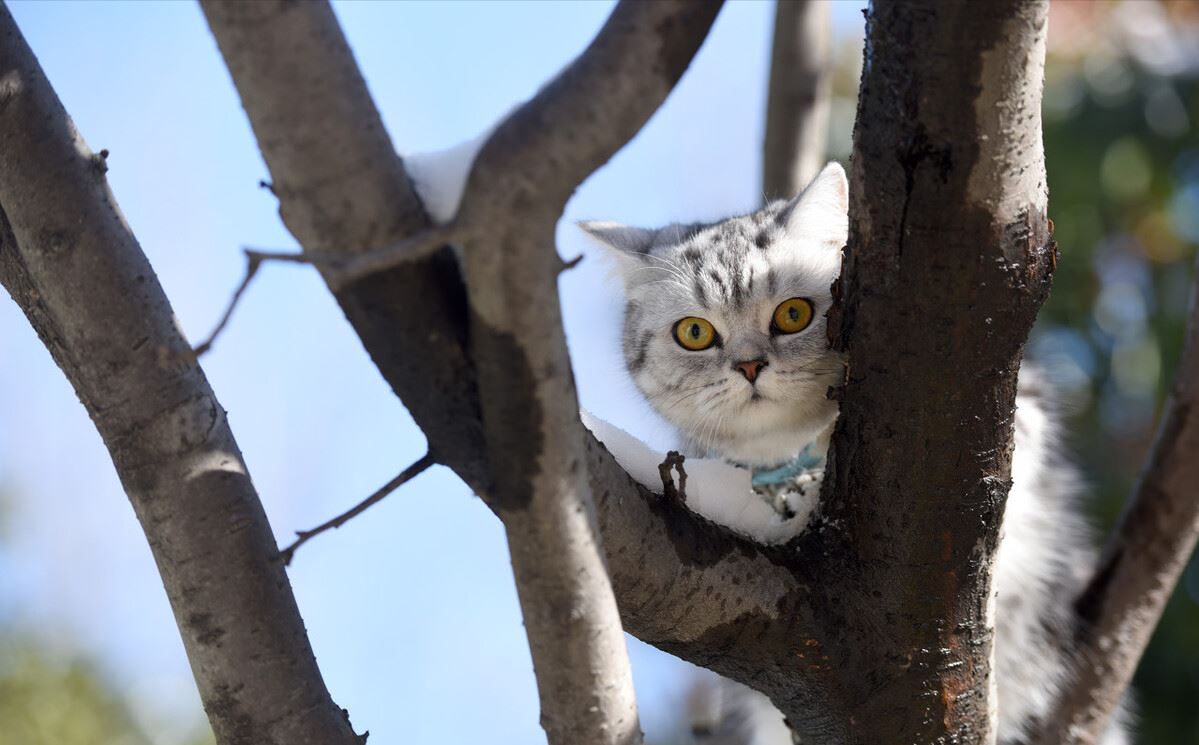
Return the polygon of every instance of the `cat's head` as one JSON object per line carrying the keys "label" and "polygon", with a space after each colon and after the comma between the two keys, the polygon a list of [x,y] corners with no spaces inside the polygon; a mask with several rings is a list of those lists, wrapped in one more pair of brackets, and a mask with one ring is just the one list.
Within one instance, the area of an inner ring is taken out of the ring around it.
{"label": "cat's head", "polygon": [[839,356],[828,348],[825,315],[831,303],[830,287],[838,274],[847,232],[848,185],[842,166],[831,162],[797,198],[772,204],[755,213],[710,224],[673,225],[657,229],[642,229],[600,221],[579,224],[615,255],[626,290],[623,349],[628,372],[651,404],[704,452],[758,465],[779,464],[823,432],[836,417],[837,406],[825,396],[829,387],[840,382],[843,368]]}

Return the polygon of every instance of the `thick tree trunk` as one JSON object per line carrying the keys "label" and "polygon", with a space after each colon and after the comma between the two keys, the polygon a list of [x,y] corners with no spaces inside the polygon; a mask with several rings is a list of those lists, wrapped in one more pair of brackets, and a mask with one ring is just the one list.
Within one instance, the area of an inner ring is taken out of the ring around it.
{"label": "thick tree trunk", "polygon": [[813,580],[814,610],[830,621],[812,647],[834,662],[847,734],[852,742],[992,742],[995,737],[990,675],[993,628],[990,572],[1009,484],[1016,376],[1027,334],[1048,291],[1056,254],[1048,233],[1040,113],[1047,3],[1011,0],[983,3],[879,0],[869,13],[851,184],[851,226],[831,340],[849,356],[824,497],[827,528],[804,547],[829,557]]}

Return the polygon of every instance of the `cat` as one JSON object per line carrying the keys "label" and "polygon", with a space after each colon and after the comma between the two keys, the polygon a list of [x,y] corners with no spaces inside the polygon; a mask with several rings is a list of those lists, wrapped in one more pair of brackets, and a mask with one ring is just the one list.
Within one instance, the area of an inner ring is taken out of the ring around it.
{"label": "cat", "polygon": [[[773,489],[818,495],[822,462],[839,409],[826,393],[843,379],[843,360],[827,343],[825,314],[832,303],[831,286],[839,274],[848,225],[848,183],[842,166],[829,163],[803,192],[791,200],[774,202],[755,212],[719,221],[644,229],[604,221],[579,224],[614,257],[625,291],[622,351],[627,371],[642,394],[680,433],[685,455],[722,458],[753,471],[755,490],[774,502],[780,520],[788,519],[788,507],[770,487],[760,488],[758,476],[784,473]],[[1080,479],[1061,455],[1051,391],[1034,368],[1025,364],[1020,373],[1016,406],[1011,488],[993,571],[996,596],[995,666],[998,745],[1019,745],[1047,710],[1067,674],[1073,620],[1067,600],[1080,592],[1096,562],[1091,536],[1077,506]],[[696,730],[714,745],[777,743],[780,713],[758,703],[764,698],[729,681],[720,681],[725,710]],[[1126,706],[1108,730],[1100,745],[1128,744]]]}

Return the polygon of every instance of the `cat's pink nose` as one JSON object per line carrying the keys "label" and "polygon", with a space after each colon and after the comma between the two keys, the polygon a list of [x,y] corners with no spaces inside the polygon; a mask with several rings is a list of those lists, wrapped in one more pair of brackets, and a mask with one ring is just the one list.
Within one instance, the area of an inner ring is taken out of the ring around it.
{"label": "cat's pink nose", "polygon": [[752,360],[735,363],[734,367],[739,370],[748,381],[754,382],[758,376],[760,372],[768,363],[764,360]]}

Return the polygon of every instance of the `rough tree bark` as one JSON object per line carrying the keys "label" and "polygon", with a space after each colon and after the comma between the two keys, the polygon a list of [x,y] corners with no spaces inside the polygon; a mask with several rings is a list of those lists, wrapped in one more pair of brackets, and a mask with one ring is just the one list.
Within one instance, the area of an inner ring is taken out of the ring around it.
{"label": "rough tree bark", "polygon": [[[704,656],[703,634],[749,611],[773,612],[790,584],[790,574],[759,548],[701,520],[677,505],[659,499],[635,483],[592,436],[583,434],[587,468],[613,584],[625,629],[651,642],[672,643],[683,655]],[[360,76],[345,76],[338,85],[308,85],[308,75],[354,65],[346,43],[330,41],[335,30],[324,26],[311,33],[285,23],[255,23],[261,17],[237,15],[246,4],[204,4],[205,12],[229,65],[258,139],[270,143],[302,137],[291,131],[311,129],[336,143],[354,136],[361,127],[351,105],[335,99],[341,96],[359,97]],[[486,499],[490,493],[473,362],[466,353],[439,357],[439,348],[426,348],[427,329],[415,330],[389,321],[421,308],[424,293],[444,290],[425,288],[412,295],[390,294],[374,298],[362,282],[338,293],[370,307],[370,323],[346,312],[379,368],[425,432],[433,453]],[[279,180],[276,170],[287,173],[294,186],[279,192],[282,199],[315,198],[319,204],[294,204],[291,213],[310,209],[326,212],[354,187],[381,189],[378,181],[352,180],[354,171],[346,171],[344,188],[316,189],[333,177],[306,150],[262,146],[273,179]],[[356,235],[391,216],[386,212],[346,214],[342,222],[321,233],[293,231],[307,252],[339,251],[341,231]],[[438,364],[447,365],[446,375],[469,384],[469,403],[458,410],[452,400],[445,405],[470,421],[446,425],[440,408]],[[637,56],[679,59],[678,45],[698,46],[696,33],[666,22],[656,25],[668,47]],[[646,118],[656,104],[639,100],[644,88],[608,90],[607,108],[617,113],[632,108]],[[455,269],[448,280],[458,287],[459,304],[447,315],[452,332],[437,332],[440,338],[467,338],[465,294]],[[384,245],[419,232],[422,219],[395,233],[378,237]],[[365,163],[378,164],[396,156],[389,144],[377,146]],[[372,203],[391,203],[394,192],[365,194]],[[307,91],[305,106],[294,105],[296,88]],[[554,128],[563,141],[582,134]],[[596,127],[600,134],[618,138],[620,131]],[[577,93],[582,101],[598,100],[587,90]],[[316,3],[288,4],[288,8],[309,9]],[[411,273],[411,263],[388,274]],[[622,140],[612,139],[605,147],[615,151]],[[477,435],[454,434],[458,426]],[[570,188],[560,186],[562,199]],[[395,202],[406,214],[411,208]],[[693,6],[715,8],[697,1]]]}
{"label": "rough tree bark", "polygon": [[[308,253],[356,254],[395,242],[430,225],[328,3],[269,0],[250,2],[202,0],[201,6],[249,116],[288,230]],[[338,292],[337,299],[372,358],[426,434],[434,459],[445,463],[456,449],[482,453],[482,433],[472,364],[467,348],[467,326],[464,289],[449,249],[433,257],[359,282],[350,291]],[[485,467],[480,460],[461,458],[455,470],[476,489],[486,483]]]}
{"label": "rough tree bark", "polygon": [[[942,696],[926,710],[913,712],[907,705],[901,735],[925,734],[934,739],[940,731],[975,740],[986,740],[988,628],[985,617],[989,550],[994,548],[1010,446],[1011,398],[1020,348],[1045,286],[1047,259],[1043,187],[1013,177],[1040,168],[1036,121],[976,121],[977,110],[1010,112],[1014,118],[1036,110],[1039,76],[1038,46],[1044,40],[1040,5],[1021,15],[1009,4],[968,18],[930,4],[881,10],[911,38],[934,38],[944,56],[961,63],[941,72],[926,58],[913,61],[912,45],[875,41],[883,68],[892,76],[909,62],[922,73],[897,89],[916,91],[920,85],[940,84],[960,94],[939,111],[903,111],[922,126],[918,133],[889,131],[892,139],[917,137],[897,144],[879,145],[886,158],[862,147],[860,160],[874,162],[889,189],[862,201],[883,216],[887,206],[905,207],[905,215],[891,214],[894,225],[903,225],[888,237],[879,224],[874,240],[902,247],[907,232],[923,227],[922,247],[944,244],[927,239],[956,231],[954,240],[962,246],[988,245],[1005,261],[993,279],[1004,282],[979,300],[973,296],[974,285],[965,280],[947,286],[940,274],[896,259],[886,266],[904,272],[916,271],[914,288],[927,283],[928,291],[902,317],[919,317],[917,306],[929,322],[956,334],[948,352],[961,358],[963,369],[986,373],[970,391],[977,400],[963,394],[953,399],[955,406],[941,408],[945,415],[935,422],[921,421],[939,429],[921,430],[921,437],[996,455],[987,461],[972,456],[955,470],[953,460],[942,457],[933,466],[941,468],[931,483],[941,504],[959,508],[962,491],[986,498],[981,507],[969,500],[956,521],[963,529],[961,540],[951,537],[935,549],[935,560],[910,576],[904,573],[930,552],[918,544],[929,536],[910,516],[930,514],[928,506],[910,493],[900,502],[916,510],[907,516],[874,511],[869,495],[891,490],[876,474],[863,474],[853,495],[839,494],[849,519],[844,534],[828,529],[806,540],[820,544],[814,556],[826,552],[844,580],[830,584],[817,569],[822,561],[801,565],[720,535],[699,520],[650,502],[650,511],[665,517],[672,546],[665,550],[657,530],[647,530],[644,513],[633,525],[620,520],[631,506],[646,506],[642,499],[619,499],[612,492],[627,492],[628,480],[617,476],[615,482],[604,478],[613,473],[610,461],[588,462],[600,508],[600,525],[608,548],[614,584],[627,628],[645,639],[770,693],[806,731],[819,732],[835,741],[876,741],[879,711],[891,716],[905,685],[919,685]],[[527,203],[533,195],[548,196],[536,179],[520,179],[522,172],[557,160],[529,158],[521,139],[505,134],[519,125],[501,127],[480,155],[459,219],[469,222],[472,210],[490,204],[512,204],[478,185],[484,183],[518,187],[515,193]],[[871,590],[890,600],[885,613],[906,610],[904,631],[911,637],[872,634],[864,610],[863,622],[847,631],[842,589],[870,569]],[[853,325],[866,329],[854,337],[856,346],[849,351],[889,346],[894,327],[872,327],[880,306],[858,307],[859,293],[851,292],[844,317],[844,339]],[[873,364],[899,371],[860,383],[863,396],[880,396],[877,388],[925,372],[876,351],[862,370]],[[985,280],[978,267],[994,265],[979,260],[977,251],[942,252],[931,263],[945,267],[946,274],[959,266],[970,279]],[[681,595],[663,590],[670,582],[654,583],[643,560],[651,556],[674,571],[661,578],[696,575],[700,585]],[[871,520],[912,526],[910,541],[881,547]],[[949,230],[928,218],[934,204],[958,205],[963,222]],[[974,417],[980,400],[990,415],[963,439],[951,414],[967,411]],[[866,556],[893,551],[898,566],[889,570],[850,561],[854,549],[862,549]],[[889,110],[914,103],[889,97],[887,87],[878,80],[875,88],[877,99],[864,107],[864,115],[872,115],[870,105]],[[935,600],[906,609],[896,595],[936,587]],[[904,662],[907,642],[929,642],[931,650],[949,649],[948,653],[930,652],[930,658]],[[1024,291],[1026,299],[1013,310],[1003,290],[1013,271],[1025,279],[1008,290]],[[574,107],[598,98],[586,79],[574,81]],[[554,85],[513,118],[539,123],[538,102],[554,95]],[[836,675],[827,661],[830,653],[842,653],[859,664]],[[547,144],[561,143],[562,128],[531,127]],[[810,661],[797,668],[792,664],[798,639],[809,645]],[[1012,321],[1003,327],[1004,339],[988,338],[999,333],[982,324],[985,316]],[[522,298],[552,297],[543,275],[542,288],[522,287]],[[958,623],[927,640],[924,628],[952,618]],[[1020,198],[1040,199],[1039,208],[1019,214],[1012,204]],[[488,230],[504,232],[505,216],[500,211],[489,213]],[[937,343],[930,353],[944,352],[942,337],[917,336],[914,345]],[[981,535],[975,524],[981,509],[989,510],[988,533]],[[947,674],[937,664],[968,663],[966,673]],[[886,682],[885,695],[863,695],[862,686]],[[845,443],[847,428],[867,426],[851,414],[838,441]],[[974,351],[969,342],[987,338],[989,355]],[[731,584],[727,573],[733,567],[752,565],[755,571],[735,575]],[[638,608],[649,600],[640,590],[652,589],[653,615]],[[987,152],[979,153],[977,134],[991,134]],[[719,605],[697,590],[720,588]],[[837,463],[847,477],[849,452],[839,452]],[[486,180],[489,168],[508,175],[508,181]],[[882,660],[860,652],[880,642]],[[453,449],[453,458],[478,458],[482,454]],[[961,129],[948,130],[936,120],[941,115]],[[971,558],[969,548],[982,539],[983,551]],[[946,595],[946,589],[963,590],[964,601]],[[588,133],[571,130],[576,142],[586,143]],[[931,258],[912,248],[907,260]],[[852,260],[846,286],[856,287]],[[503,453],[515,453],[509,442],[499,442]],[[976,103],[981,88],[988,97],[985,103]],[[959,309],[975,300],[971,315]],[[948,179],[958,190],[946,188],[938,179]],[[521,239],[545,240],[547,232]],[[1024,232],[1007,227],[1019,220]],[[858,443],[859,451],[868,450],[872,443]],[[943,710],[943,717],[929,716],[929,711]],[[393,343],[416,343],[393,336]],[[491,160],[505,164],[503,168],[490,167]],[[622,549],[637,548],[627,559]],[[599,451],[585,438],[590,453]],[[907,159],[896,164],[894,152]],[[930,398],[945,391],[928,390]]]}
{"label": "rough tree bark", "polygon": [[792,197],[806,186],[824,164],[827,143],[832,63],[831,11],[827,0],[780,0],[776,5],[765,134],[763,146],[763,190],[767,200]]}
{"label": "rough tree bark", "polygon": [[75,389],[103,439],[151,547],[213,730],[221,744],[306,743],[357,745],[360,741],[324,686],[264,512],[221,407],[176,324],[168,301],[106,184],[106,152],[92,153],[66,114],[6,8],[0,6],[0,278]]}
{"label": "rough tree bark", "polygon": [[[601,544],[624,627],[646,641],[768,693],[805,734],[829,743],[986,742],[991,740],[989,573],[1008,482],[1015,375],[1025,337],[1048,286],[1054,256],[1047,230],[1039,118],[1045,3],[1008,0],[984,4],[879,0],[871,11],[851,189],[853,221],[831,340],[848,353],[849,367],[825,491],[825,520],[786,547],[757,547],[638,487],[579,424],[557,313],[553,224],[574,187],[634,134],[664,98],[702,42],[717,3],[623,1],[587,53],[497,129],[478,157],[458,219],[466,257],[466,283],[448,250],[340,288],[336,296],[379,368],[428,436],[432,458],[453,468],[506,521],[516,564],[535,565],[545,526],[569,524],[594,569]],[[263,516],[216,401],[171,323],[169,307],[103,185],[100,164],[82,147],[6,13],[0,75],[0,202],[13,234],[0,236],[0,274],[84,399],[110,449],[153,545],[219,742],[345,742],[354,737],[321,684]],[[206,3],[204,7],[268,163],[286,224],[309,254],[359,253],[423,233],[429,226],[328,6],[322,3]],[[1195,446],[1188,387],[1158,444],[1163,473],[1184,475],[1176,446]],[[533,648],[547,639],[552,660],[570,659],[571,633],[555,641],[526,604]],[[597,623],[610,643],[615,626],[601,577],[592,577]],[[1129,584],[1108,597],[1127,597],[1153,581],[1117,558],[1110,564]],[[540,583],[516,570],[522,593]],[[60,216],[82,212],[87,230]],[[1100,604],[1100,625],[1117,602]]]}
{"label": "rough tree bark", "polygon": [[851,229],[839,291],[843,299],[830,335],[834,344],[848,354],[848,369],[828,467],[834,478],[824,494],[827,519],[836,528],[814,543],[830,556],[823,571],[836,571],[842,582],[816,584],[815,606],[845,624],[819,640],[819,649],[835,660],[854,742],[992,742],[995,738],[990,676],[993,628],[990,571],[1009,485],[1016,378],[1028,332],[1048,291],[1056,253],[1049,237],[1040,114],[1048,3],[1008,0],[979,4],[883,0],[872,4],[869,14],[851,181]]}
{"label": "rough tree bark", "polygon": [[[447,355],[457,366],[454,382],[478,383],[483,402],[453,416],[454,430],[441,434],[437,419],[425,428],[433,454],[456,467],[490,502],[505,524],[542,698],[542,721],[552,742],[633,742],[641,738],[620,622],[601,552],[585,459],[587,446],[579,415],[556,303],[556,277],[561,265],[553,249],[553,228],[573,188],[638,130],[681,76],[719,9],[719,3],[665,2],[620,4],[591,47],[535,100],[512,116],[492,138],[475,167],[460,223],[477,225],[493,240],[481,245],[465,239],[467,277],[471,279],[469,324],[474,365],[465,364],[458,346]],[[406,189],[402,166],[383,134],[365,146],[358,145],[359,116],[379,120],[327,5],[205,3],[204,8],[261,143],[288,225],[307,251],[322,253],[375,247],[402,237],[391,231],[374,244],[343,245],[338,222],[357,223],[353,213],[319,226],[304,217],[307,211],[327,212],[323,200],[343,198],[320,167],[310,167],[306,149],[325,135],[370,150],[363,162],[383,164]],[[337,294],[381,370],[407,403],[413,375],[388,363],[387,349],[409,336],[386,319],[408,315],[412,293],[361,296],[374,277]],[[311,122],[283,92],[298,85],[332,102]],[[473,449],[461,434],[474,435],[480,417],[487,449]],[[572,131],[569,145],[548,132]],[[412,415],[425,427],[429,407]],[[436,277],[416,278],[438,290]],[[414,201],[410,191],[388,196]],[[433,319],[449,327],[454,318]],[[439,402],[422,390],[421,400]],[[404,276],[409,266],[388,273]],[[428,370],[415,382],[427,384]]]}

